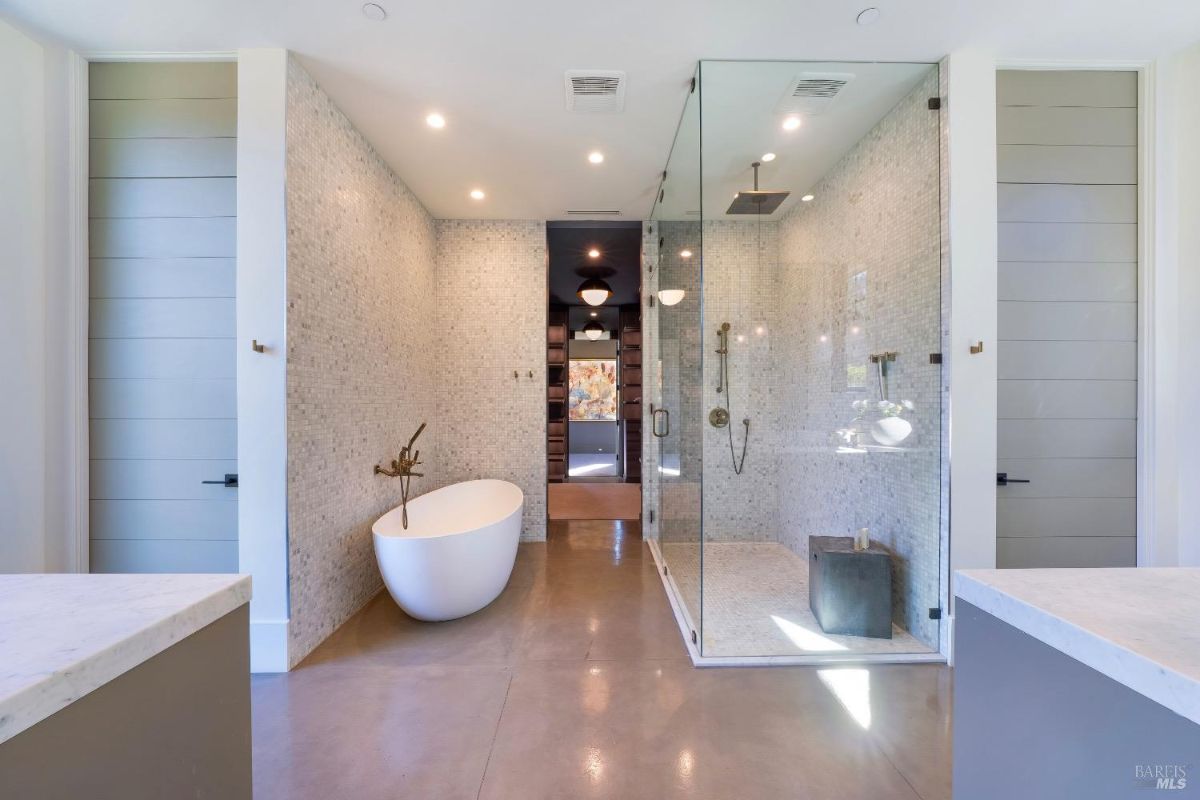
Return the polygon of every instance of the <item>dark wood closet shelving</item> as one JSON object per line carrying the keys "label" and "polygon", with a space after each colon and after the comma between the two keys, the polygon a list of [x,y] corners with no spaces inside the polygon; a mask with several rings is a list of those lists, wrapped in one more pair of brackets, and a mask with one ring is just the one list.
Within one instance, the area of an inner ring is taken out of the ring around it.
{"label": "dark wood closet shelving", "polygon": [[621,416],[623,428],[624,480],[630,483],[639,483],[641,479],[642,363],[640,315],[640,307],[636,305],[621,305],[620,310],[620,338],[619,343]]}
{"label": "dark wood closet shelving", "polygon": [[568,446],[567,403],[568,380],[567,357],[567,346],[569,335],[567,308],[553,306],[548,313],[547,338],[547,373],[548,377],[547,400],[547,478],[552,484],[565,481]]}

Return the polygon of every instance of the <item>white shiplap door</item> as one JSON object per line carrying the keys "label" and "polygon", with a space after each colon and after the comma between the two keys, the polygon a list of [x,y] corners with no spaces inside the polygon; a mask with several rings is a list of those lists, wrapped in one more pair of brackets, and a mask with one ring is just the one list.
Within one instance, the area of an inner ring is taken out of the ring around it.
{"label": "white shiplap door", "polygon": [[1136,474],[1138,277],[1137,174],[1137,75],[1132,72],[1060,71],[1002,71],[998,73],[999,326],[998,473],[1029,482],[997,487],[997,562],[1000,567],[1077,567],[1134,566],[1136,557]]}
{"label": "white shiplap door", "polygon": [[209,482],[237,473],[235,322],[236,128],[236,65],[232,63],[93,63],[90,72],[90,308],[91,568],[93,572],[231,572],[237,570],[237,489]]}

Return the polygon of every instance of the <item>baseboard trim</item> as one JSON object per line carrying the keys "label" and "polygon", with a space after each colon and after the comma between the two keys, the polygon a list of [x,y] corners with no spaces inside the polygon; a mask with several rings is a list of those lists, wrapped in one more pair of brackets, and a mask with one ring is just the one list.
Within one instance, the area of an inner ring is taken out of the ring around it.
{"label": "baseboard trim", "polygon": [[255,674],[283,673],[288,671],[288,619],[281,620],[250,620],[250,673]]}

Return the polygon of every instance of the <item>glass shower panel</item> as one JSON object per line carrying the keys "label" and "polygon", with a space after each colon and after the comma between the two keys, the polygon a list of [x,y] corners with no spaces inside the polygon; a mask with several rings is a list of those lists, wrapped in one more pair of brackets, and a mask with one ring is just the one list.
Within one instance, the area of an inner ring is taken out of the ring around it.
{"label": "glass shower panel", "polygon": [[647,275],[642,277],[654,300],[649,311],[653,340],[648,346],[652,361],[650,415],[652,476],[647,488],[656,522],[651,523],[652,545],[658,547],[668,583],[698,642],[702,628],[701,495],[703,464],[701,417],[701,388],[700,321],[702,309],[701,275],[700,120],[699,93],[694,91],[688,98],[651,221],[646,226]]}
{"label": "glass shower panel", "polygon": [[[944,529],[942,494],[943,378],[938,355],[942,349],[941,165],[939,113],[928,100],[939,95],[938,68],[928,64],[740,62],[703,61],[698,84],[700,175],[701,221],[663,222],[661,285],[668,280],[670,257],[685,246],[703,256],[703,286],[686,286],[697,304],[661,309],[660,334],[674,315],[680,354],[667,357],[668,337],[662,336],[663,365],[677,361],[681,378],[665,379],[663,403],[680,407],[677,444],[682,474],[700,482],[699,555],[693,526],[679,531],[680,545],[673,551],[664,525],[662,549],[686,567],[702,564],[699,589],[675,575],[682,595],[700,596],[700,649],[703,656],[738,657],[771,656],[850,657],[873,654],[933,654],[939,649]],[[667,386],[674,381],[695,394],[668,401]],[[678,170],[673,153],[667,187]],[[701,273],[683,271],[673,281]]]}

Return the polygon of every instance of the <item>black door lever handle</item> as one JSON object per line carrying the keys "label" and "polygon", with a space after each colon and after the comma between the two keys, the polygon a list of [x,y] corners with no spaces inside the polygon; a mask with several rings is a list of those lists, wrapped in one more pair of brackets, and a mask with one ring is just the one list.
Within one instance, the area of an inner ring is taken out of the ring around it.
{"label": "black door lever handle", "polygon": [[223,480],[207,480],[201,481],[202,484],[221,485],[227,488],[238,488],[238,474],[234,473],[225,475]]}
{"label": "black door lever handle", "polygon": [[1030,480],[1026,479],[1009,478],[1007,473],[1003,472],[997,472],[997,486],[1006,486],[1010,484],[1019,483],[1026,484],[1031,482]]}

